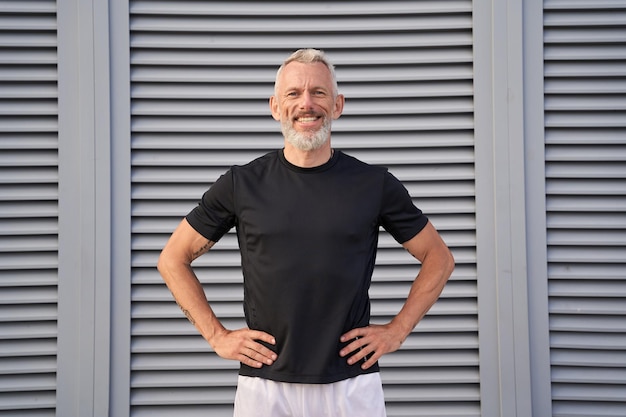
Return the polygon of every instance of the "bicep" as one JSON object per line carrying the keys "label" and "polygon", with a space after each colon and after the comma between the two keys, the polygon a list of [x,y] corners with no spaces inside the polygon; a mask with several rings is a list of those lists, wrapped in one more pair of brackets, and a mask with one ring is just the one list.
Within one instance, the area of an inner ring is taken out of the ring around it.
{"label": "bicep", "polygon": [[190,264],[194,260],[209,250],[213,246],[215,242],[211,241],[203,236],[190,225],[185,218],[179,224],[172,234],[164,248],[161,255],[167,259],[172,259]]}
{"label": "bicep", "polygon": [[423,262],[430,253],[450,253],[446,245],[433,225],[429,221],[423,229],[416,235],[402,245],[410,254],[420,261]]}

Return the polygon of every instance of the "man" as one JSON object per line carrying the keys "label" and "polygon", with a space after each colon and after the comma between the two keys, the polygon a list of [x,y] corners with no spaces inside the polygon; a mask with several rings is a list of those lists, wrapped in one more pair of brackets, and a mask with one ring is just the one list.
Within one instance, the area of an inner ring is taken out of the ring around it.
{"label": "man", "polygon": [[[160,256],[158,268],[181,309],[220,357],[241,362],[235,405],[235,417],[328,416],[373,417],[386,416],[377,360],[383,355],[397,350],[439,296],[454,267],[453,257],[432,224],[413,204],[404,186],[384,168],[367,165],[331,147],[331,123],[341,115],[345,98],[338,92],[334,69],[322,51],[306,49],[297,51],[283,63],[276,76],[275,93],[270,99],[271,115],[280,123],[285,140],[284,149],[269,153],[243,166],[232,167],[205,193],[197,207],[191,211],[175,230]],[[235,330],[225,329],[213,312],[191,267],[192,261],[206,252],[234,225],[237,231],[244,278],[244,309],[248,328]],[[387,325],[371,325],[368,291],[374,266],[380,225],[423,264],[402,309]]]}

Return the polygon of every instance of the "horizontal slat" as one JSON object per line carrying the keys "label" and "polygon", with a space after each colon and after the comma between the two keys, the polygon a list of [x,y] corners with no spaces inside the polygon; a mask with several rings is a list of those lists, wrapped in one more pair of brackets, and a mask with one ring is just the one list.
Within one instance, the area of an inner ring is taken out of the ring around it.
{"label": "horizontal slat", "polygon": [[[157,166],[143,166],[133,166],[132,175],[133,181],[137,183],[156,183],[161,184],[171,182],[179,184],[200,183],[206,189],[222,175],[226,172],[226,167],[180,166],[169,167],[165,170]],[[469,164],[455,164],[442,171],[439,165],[420,165],[391,167],[392,174],[402,181],[422,181],[474,179],[474,167]],[[147,206],[146,210],[160,210],[160,207],[153,207]],[[621,169],[618,163],[617,170]],[[176,204],[174,201],[169,204]]]}
{"label": "horizontal slat", "polygon": [[591,127],[596,126],[601,128],[606,127],[619,127],[626,128],[626,112],[620,110],[612,112],[602,112],[594,113],[590,112],[578,113],[571,113],[559,111],[551,112],[547,113],[545,119],[546,127],[552,128],[561,127]]}
{"label": "horizontal slat", "polygon": [[[476,305],[473,299],[477,296],[475,283],[464,281],[450,282],[445,289],[439,304],[443,313],[446,298],[454,300],[449,307],[445,307],[445,311],[451,311],[468,308],[467,303],[471,303],[472,313],[476,312]],[[373,282],[370,289],[370,298],[376,303],[378,299],[381,303],[386,300],[402,300],[407,296],[417,271],[417,265],[415,270],[407,275],[403,281],[397,282]],[[133,285],[131,293],[132,300],[139,306],[142,301],[152,302],[157,301],[172,301],[172,295],[162,282],[158,282],[157,285]],[[239,282],[228,284],[222,282],[214,284],[210,283],[206,285],[205,290],[212,301],[240,301],[242,294],[242,277]],[[145,306],[151,309],[164,308],[161,304],[150,303]],[[144,313],[147,318],[156,312]]]}
{"label": "horizontal slat", "polygon": [[171,417],[173,414],[178,415],[184,413],[185,417],[204,417],[208,415],[212,417],[232,417],[233,413],[233,404],[184,404],[182,405],[146,405],[138,406],[136,405],[131,407],[133,417]]}
{"label": "horizontal slat", "polygon": [[623,77],[623,64],[618,57],[612,60],[595,61],[589,60],[578,60],[572,62],[571,57],[560,62],[556,59],[546,61],[544,67],[544,73],[547,78],[556,77],[565,78],[608,77]]}
{"label": "horizontal slat", "polygon": [[[144,150],[134,153],[132,160],[133,166],[152,166],[166,169],[170,167],[193,166],[224,166],[223,172],[232,165],[243,165],[264,153],[250,150],[203,151],[203,150],[184,149],[179,151],[169,150]],[[473,157],[473,149],[464,147],[452,148],[397,149],[389,149],[384,152],[375,149],[367,150],[351,150],[349,154],[368,163],[376,165],[390,164],[417,165],[424,164],[429,165],[447,163],[454,164],[471,162]],[[161,191],[160,195],[168,195]]]}
{"label": "horizontal slat", "polygon": [[[422,39],[422,34],[411,41],[392,49],[389,44],[381,41],[375,42],[371,40],[378,49],[370,48],[357,52],[342,53],[334,62],[339,83],[373,81],[408,81],[432,79],[439,80],[471,79],[471,73],[464,72],[460,75],[462,70],[471,72],[472,52],[470,47],[471,37],[459,34],[453,37],[443,38],[438,37]],[[216,82],[220,80],[227,82],[257,83],[262,82],[273,83],[278,68],[287,53],[283,53],[272,58],[266,51],[248,52],[245,59],[231,52],[220,54],[200,49],[201,45],[197,45],[193,51],[160,48],[156,44],[151,48],[138,48],[132,52],[130,58],[133,69],[131,81],[185,81],[174,76],[184,73],[195,77],[186,81]],[[325,46],[320,37],[292,40],[292,46],[286,45],[284,37],[276,39],[277,46],[288,51],[297,49],[303,44],[313,43],[319,48],[331,47],[352,48],[364,45],[361,35],[345,45],[337,45],[337,38],[327,37]],[[243,39],[237,44],[223,46],[230,51],[249,46],[251,39]]]}
{"label": "horizontal slat", "polygon": [[[58,215],[58,203],[53,201],[42,201],[36,204],[32,203],[13,202],[0,201],[0,219],[14,219],[10,224],[13,225],[15,220],[19,218],[29,218],[32,220],[39,218],[56,218]],[[3,227],[7,226],[7,229],[2,230],[8,230],[8,226],[1,221]],[[46,227],[47,231],[51,229],[50,227]],[[40,224],[45,226],[45,223]]]}
{"label": "horizontal slat", "polygon": [[[567,26],[559,27],[558,30],[551,30],[549,29],[545,31],[544,42],[551,45],[558,44],[571,44],[575,43],[580,44],[600,44],[621,43],[626,37],[626,29],[621,28],[617,28],[612,25],[608,25],[605,27],[599,27],[593,24],[593,27],[583,30],[579,27],[573,28],[568,28]],[[626,17],[626,12],[623,16]],[[612,19],[616,18],[613,15]]]}
{"label": "horizontal slat", "polygon": [[[600,333],[596,332],[566,331],[557,331],[552,334],[551,346],[554,348],[573,349],[587,349],[590,353],[594,351],[599,355],[603,354],[603,351],[616,351],[623,350],[626,342],[626,334],[617,332],[604,332]],[[589,373],[595,372],[596,368],[583,368],[588,369]],[[604,372],[604,368],[599,368],[597,372]],[[563,372],[569,369],[565,367]],[[615,370],[608,369],[607,372]]]}
{"label": "horizontal slat", "polygon": [[[242,277],[240,268],[209,268],[197,267],[194,262],[194,268],[200,281],[205,284],[223,284],[242,283]],[[380,265],[375,268],[373,276],[373,280],[378,282],[401,281],[415,274],[415,266],[388,266]],[[163,281],[158,272],[153,269],[136,268],[131,272],[131,280],[132,284],[155,284],[162,285]],[[469,281],[471,285],[475,285],[476,273],[476,269],[475,265],[457,265],[454,272],[452,280]],[[28,280],[36,282],[40,277],[36,274],[30,275],[23,273],[25,283]],[[0,280],[3,281],[11,276],[3,277],[0,271]],[[205,257],[212,256],[213,250],[202,256]],[[581,276],[585,272],[580,272]]]}
{"label": "horizontal slat", "polygon": [[585,78],[576,80],[576,82],[566,79],[549,79],[545,81],[544,90],[547,95],[558,94],[566,94],[570,95],[583,94],[621,94],[626,93],[626,79],[603,79]]}
{"label": "horizontal slat", "polygon": [[[583,230],[598,229],[626,229],[626,213],[620,213],[619,206],[615,211],[615,205],[605,206],[603,201],[596,201],[582,204],[583,208],[582,212],[577,212],[575,206],[556,205],[550,208],[551,213],[548,218],[548,226],[551,229],[564,228],[570,228]],[[589,213],[590,211],[596,213]]]}
{"label": "horizontal slat", "polygon": [[603,230],[599,228],[596,230],[582,230],[579,228],[576,230],[551,230],[548,234],[548,245],[575,246],[583,246],[592,245],[597,247],[608,246],[626,246],[626,233],[622,230]]}
{"label": "horizontal slat", "polygon": [[[185,352],[212,352],[212,350],[206,341],[198,334],[191,333],[188,335],[166,335],[144,336],[137,335],[133,339],[132,348],[132,352],[136,354],[165,353],[172,353],[181,352],[181,345]],[[406,350],[456,349],[478,349],[478,340],[476,335],[471,332],[463,333],[457,333],[449,332],[441,333],[415,332],[410,334],[401,349]],[[204,377],[209,378],[210,374]],[[405,371],[401,369],[397,372]]]}
{"label": "horizontal slat", "polygon": [[623,96],[610,94],[584,95],[562,94],[564,95],[554,95],[546,98],[545,103],[545,111],[605,111],[626,110],[626,103]]}
{"label": "horizontal slat", "polygon": [[[19,150],[15,149],[3,149],[0,158],[0,163],[3,167],[2,171],[7,174],[1,182],[5,182],[12,179],[10,174],[23,174],[26,170],[20,170],[10,171],[7,167],[46,167],[44,166],[55,167],[58,165],[58,152],[53,149]],[[57,180],[56,176],[55,176],[51,178],[44,178],[49,182]]]}
{"label": "horizontal slat", "polygon": [[553,386],[553,398],[557,400],[588,401],[623,401],[626,408],[626,385],[604,384],[565,384],[555,383]]}
{"label": "horizontal slat", "polygon": [[56,322],[52,321],[37,321],[27,322],[0,322],[0,340],[23,339],[25,344],[30,343],[25,340],[45,339],[57,337],[57,329]]}
{"label": "horizontal slat", "polygon": [[[382,35],[374,30],[345,34],[338,38],[336,33],[321,31],[310,33],[295,31],[287,32],[288,36],[280,33],[253,33],[248,36],[231,36],[223,37],[213,34],[181,34],[177,32],[166,35],[161,35],[136,33],[130,37],[131,47],[135,49],[130,58],[133,64],[162,64],[170,62],[192,64],[204,63],[208,65],[237,65],[237,63],[228,63],[221,61],[219,55],[209,62],[206,54],[193,53],[194,50],[203,51],[208,48],[212,50],[245,48],[251,50],[276,49],[280,48],[297,49],[303,45],[314,42],[317,48],[329,50],[333,48],[369,49],[374,48],[404,47],[417,48],[444,48],[452,46],[471,46],[472,42],[471,32],[464,30],[451,30],[438,33],[417,31]],[[437,56],[451,56],[450,52],[443,50],[438,53],[427,51],[427,53]],[[151,54],[149,49],[158,49],[157,53]],[[250,42],[253,36],[257,42]],[[335,28],[334,32],[341,32]],[[240,59],[238,65],[243,64]],[[178,47],[182,50],[177,53]],[[172,59],[177,57],[178,61]]]}
{"label": "horizontal slat", "polygon": [[[32,48],[25,49],[24,47],[20,47],[19,49],[15,50],[10,49],[6,50],[0,49],[0,59],[3,63],[3,65],[12,65],[10,64],[21,66],[28,65],[32,65],[55,64],[57,61],[57,55],[53,48],[45,49],[38,48],[35,50],[31,50]],[[0,37],[0,43],[2,40]]]}
{"label": "horizontal slat", "polygon": [[12,100],[0,99],[0,116],[15,116],[38,115],[42,115],[46,116],[51,115],[56,115],[58,111],[56,98],[50,99],[39,98],[35,100]]}
{"label": "horizontal slat", "polygon": [[555,417],[586,417],[590,416],[599,417],[622,417],[624,414],[624,405],[620,400],[612,403],[585,402],[573,400],[571,401],[562,401],[554,400],[552,416]]}
{"label": "horizontal slat", "polygon": [[56,236],[47,236],[43,235],[33,236],[14,236],[6,238],[1,235],[8,232],[4,231],[0,236],[0,252],[28,252],[51,251],[58,249],[58,240]]}
{"label": "horizontal slat", "polygon": [[44,270],[23,270],[19,271],[15,270],[0,270],[0,286],[4,287],[13,286],[21,287],[32,286],[36,287],[39,286],[52,286],[57,284],[58,280],[58,274],[55,268],[47,270],[43,269]]}
{"label": "horizontal slat", "polygon": [[[28,252],[53,250],[57,249],[56,235],[59,231],[58,222],[56,218],[52,217],[29,218],[30,210],[23,213],[14,213],[14,215],[21,215],[24,217],[16,218],[0,218],[0,251],[14,251],[18,248]],[[15,235],[22,235],[16,238]],[[31,247],[31,243],[36,245]],[[7,239],[3,236],[9,236]]]}
{"label": "horizontal slat", "polygon": [[21,0],[4,0],[0,5],[0,13],[14,14],[19,13],[27,13],[31,14],[44,13],[56,13],[56,4],[55,0],[31,0],[27,1]]}
{"label": "horizontal slat", "polygon": [[[619,161],[625,161],[626,159],[626,137],[622,145],[598,145],[578,146],[574,145],[566,146],[548,146],[546,149],[546,161],[600,161],[604,162]],[[622,173],[626,170],[622,164]]]}
{"label": "horizontal slat", "polygon": [[593,2],[589,2],[585,0],[546,0],[544,3],[544,10],[548,11],[552,10],[556,11],[565,10],[578,10],[583,12],[593,10],[616,9],[625,9],[623,0],[597,0]]}
{"label": "horizontal slat", "polygon": [[573,264],[569,265],[549,264],[549,274],[552,279],[558,280],[562,279],[583,280],[595,279],[602,280],[614,280],[618,281],[624,278],[623,260],[621,260],[617,263],[612,265],[610,264],[603,265],[585,264]]}
{"label": "horizontal slat", "polygon": [[[27,287],[22,288],[14,287],[9,287],[7,288],[3,288],[0,297],[0,305],[15,304],[35,304],[56,303],[57,299],[57,292],[56,287],[41,287],[37,288]],[[17,321],[17,317],[12,317],[13,319]]]}
{"label": "horizontal slat", "polygon": [[197,15],[237,16],[243,19],[247,16],[255,16],[270,17],[278,15],[295,16],[300,15],[335,16],[360,14],[380,16],[385,14],[438,13],[472,12],[471,2],[466,0],[435,0],[415,2],[395,1],[388,1],[384,3],[370,2],[359,3],[359,9],[355,11],[353,2],[327,2],[324,8],[320,8],[318,4],[301,3],[295,8],[285,7],[284,2],[270,1],[258,2],[246,2],[244,8],[240,7],[242,2],[230,2],[226,1],[206,3],[186,0],[179,1],[174,5],[167,1],[159,0],[136,0],[131,3],[130,14],[157,14],[174,15],[179,14],[192,16]]}
{"label": "horizontal slat", "polygon": [[56,252],[21,253],[11,253],[7,254],[0,252],[0,271],[23,270],[25,271],[30,270],[45,269],[58,268],[58,256]]}
{"label": "horizontal slat", "polygon": [[549,293],[554,296],[568,296],[591,297],[626,297],[626,281],[618,281],[608,280],[604,281],[599,278],[592,279],[590,276],[587,280],[580,279],[575,282],[567,281],[551,281],[549,287]]}
{"label": "horizontal slat", "polygon": [[217,386],[209,388],[187,387],[183,389],[174,388],[160,389],[155,388],[149,389],[144,389],[138,388],[133,390],[131,394],[131,405],[167,405],[178,404],[182,405],[197,404],[228,404],[233,402],[235,392],[232,387],[223,387]]}
{"label": "horizontal slat", "polygon": [[[8,63],[49,62],[55,60],[57,55],[55,48],[57,43],[54,28],[54,20],[50,19],[51,23],[48,25],[43,24],[39,27],[36,25],[41,23],[32,22],[24,23],[33,25],[33,29],[39,32],[23,33],[18,30],[8,31],[23,22],[13,22],[0,33],[0,57]],[[0,17],[0,24],[4,25],[13,20]],[[47,29],[50,33],[44,33]],[[48,50],[43,48],[50,48]],[[30,54],[25,53],[30,52]]]}
{"label": "horizontal slat", "polygon": [[[238,369],[237,362],[225,360],[210,352],[202,352],[198,353],[188,352],[183,355],[176,353],[133,354],[131,364],[132,370],[151,371],[221,369]],[[478,364],[477,350],[457,350],[429,351],[398,351],[383,357],[380,362],[384,366],[392,368],[404,368],[408,366],[417,368],[424,367],[428,368],[437,367],[448,367],[452,369],[456,367],[472,367]]]}
{"label": "horizontal slat", "polygon": [[592,350],[576,349],[569,349],[553,348],[551,351],[551,362],[553,366],[570,366],[598,368],[612,368],[616,366],[623,367],[623,360],[624,354],[623,350],[604,350],[596,349]]}
{"label": "horizontal slat", "polygon": [[[609,178],[622,179],[626,177],[626,164],[623,163],[626,161],[626,150],[624,153],[624,159],[620,159],[619,153],[605,158],[594,156],[592,151],[592,155],[587,155],[587,159],[580,162],[567,162],[551,163],[546,166],[546,178]],[[602,160],[605,162],[586,162],[586,161]],[[607,154],[611,151],[606,151]]]}
{"label": "horizontal slat", "polygon": [[58,90],[56,85],[52,83],[31,83],[24,85],[16,84],[0,83],[0,97],[7,99],[56,99],[58,95]]}
{"label": "horizontal slat", "polygon": [[429,386],[401,385],[385,387],[385,402],[409,402],[455,401],[480,401],[480,396],[478,384],[472,385],[458,385],[450,384],[446,386],[433,385]]}
{"label": "horizontal slat", "polygon": [[[133,150],[175,150],[184,149],[207,150],[218,152],[226,150],[258,150],[257,156],[283,147],[284,140],[278,131],[278,124],[275,132],[257,134],[253,136],[237,132],[227,133],[206,132],[198,133],[185,133],[137,132],[133,135],[132,146]],[[456,146],[473,147],[473,137],[470,131],[453,131],[405,132],[384,132],[385,141],[381,141],[381,132],[339,132],[333,133],[332,140],[334,148],[345,149],[348,154],[352,154],[353,149],[379,149],[400,148],[417,149],[423,147],[439,147],[443,148]],[[217,173],[215,178],[223,173],[226,169],[204,164],[203,169],[210,169]],[[237,162],[226,160],[220,165],[227,167]]]}
{"label": "horizontal slat", "polygon": [[[448,58],[436,62],[420,60],[414,58],[408,62],[402,62],[394,66],[388,66],[386,62],[368,65],[364,61],[361,66],[343,67],[337,69],[339,83],[427,81],[439,81],[472,80],[471,55],[467,61],[462,59],[459,64]],[[199,65],[191,65],[188,61],[185,66],[175,63],[133,62],[131,77],[132,82],[148,82],[215,83],[267,83],[273,85],[278,65],[268,68],[233,67],[215,67]],[[613,73],[617,75],[622,75],[621,67],[616,64],[612,66],[608,65],[600,67],[594,65],[593,70],[601,71],[603,76]],[[38,76],[43,82],[45,73],[39,74],[33,70],[25,74],[32,80]],[[13,73],[5,75],[0,67],[0,80],[6,79],[10,80]],[[581,71],[587,69],[581,65]],[[420,65],[405,65],[411,63]]]}
{"label": "horizontal slat", "polygon": [[14,116],[8,117],[4,116],[0,116],[0,133],[6,133],[13,132],[17,133],[32,132],[58,132],[58,124],[57,117],[52,115],[43,115],[38,117],[36,116],[29,115],[27,116]]}
{"label": "horizontal slat", "polygon": [[0,82],[5,82],[9,81],[14,82],[56,82],[57,78],[57,71],[56,62],[51,62],[50,65],[35,65],[31,66],[25,65],[6,65],[0,66]]}
{"label": "horizontal slat", "polygon": [[[57,343],[55,338],[48,338],[15,339],[4,339],[0,345],[0,357],[5,358],[14,358],[31,357],[42,358],[47,356],[54,357],[57,352]],[[11,372],[7,369],[9,373]]]}
{"label": "horizontal slat", "polygon": [[[158,116],[163,117],[186,116],[206,116],[215,117],[233,115],[233,108],[237,108],[237,117],[249,116],[256,117],[269,115],[269,108],[266,99],[257,101],[229,100],[224,99],[216,100],[152,100],[134,100],[132,114],[138,116]],[[423,99],[419,98],[362,100],[357,99],[351,100],[345,108],[342,117],[365,115],[379,116],[390,115],[416,114],[465,113],[473,111],[473,104],[471,98],[433,98]],[[25,114],[26,111],[43,112],[44,109],[30,108],[26,109],[5,109],[6,114],[13,112]],[[4,111],[0,100],[0,112]],[[55,112],[54,106],[50,111]],[[607,105],[611,104],[610,99]]]}
{"label": "horizontal slat", "polygon": [[548,180],[546,186],[548,195],[560,195],[596,196],[604,196],[611,195],[622,196],[626,194],[626,179],[606,179],[600,180],[581,178],[569,180],[554,179]]}
{"label": "horizontal slat", "polygon": [[[170,15],[155,15],[145,14],[131,17],[130,24],[132,33],[150,32],[150,39],[162,38],[168,43],[173,39],[188,38],[190,42],[197,42],[203,39],[204,34],[212,36],[211,47],[220,46],[217,34],[229,34],[228,39],[267,32],[269,36],[287,33],[328,33],[389,32],[391,28],[400,33],[429,30],[435,33],[443,30],[464,29],[471,28],[471,13],[461,13],[437,15],[416,13],[390,16],[383,20],[378,16],[359,15],[333,16],[332,20],[306,14],[282,16],[278,14],[271,16],[244,18],[240,16],[219,16],[215,14],[190,16]],[[186,33],[193,32],[195,36]]]}
{"label": "horizontal slat", "polygon": [[26,375],[31,374],[35,374],[52,373],[56,372],[56,357],[51,355],[52,356],[40,356],[10,357],[6,358],[0,357],[0,375],[22,374]]}
{"label": "horizontal slat", "polygon": [[623,306],[623,301],[607,299],[596,299],[594,305],[593,300],[570,299],[560,300],[551,298],[550,303],[550,311],[551,313],[550,324],[551,329],[557,331],[575,331],[596,333],[613,332],[622,332],[626,331],[626,321],[625,319],[626,311],[619,306]]}
{"label": "horizontal slat", "polygon": [[[199,99],[232,100],[240,99],[251,100],[265,100],[266,106],[269,110],[268,98],[274,93],[272,82],[253,84],[248,83],[244,90],[238,83],[155,83],[134,83],[132,90],[132,99]],[[339,87],[340,92],[346,96],[349,104],[352,99],[373,98],[406,97],[434,97],[471,96],[473,92],[471,82],[462,80],[436,81],[427,82],[411,81],[392,83],[363,84],[354,82],[340,82]],[[0,91],[5,90],[8,94],[14,91],[10,86],[4,87],[0,86]],[[14,94],[25,94],[25,89],[20,89]],[[43,95],[45,92],[36,92]]]}
{"label": "horizontal slat", "polygon": [[551,263],[555,262],[570,263],[597,264],[600,269],[602,264],[609,264],[609,268],[614,264],[623,263],[626,258],[626,247],[588,247],[571,246],[567,247],[559,247],[549,248],[548,253],[548,261]]}
{"label": "horizontal slat", "polygon": [[56,378],[55,374],[51,373],[50,374],[32,375],[20,375],[0,376],[0,392],[23,392],[46,391],[54,391],[56,388]]}
{"label": "horizontal slat", "polygon": [[56,403],[56,395],[54,390],[49,391],[27,392],[20,392],[0,393],[0,412],[7,411],[15,412],[14,416],[19,416],[20,410],[38,410],[38,415],[48,415],[53,416]]}
{"label": "horizontal slat", "polygon": [[617,127],[574,128],[568,127],[565,128],[551,129],[547,132],[545,139],[546,144],[552,145],[573,144],[587,145],[590,144],[600,145],[613,144],[624,144],[624,129]]}

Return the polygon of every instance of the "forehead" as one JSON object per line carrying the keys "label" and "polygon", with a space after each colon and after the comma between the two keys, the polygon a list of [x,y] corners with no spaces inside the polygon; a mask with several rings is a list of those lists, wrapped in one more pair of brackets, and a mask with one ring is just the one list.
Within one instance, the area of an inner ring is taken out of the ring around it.
{"label": "forehead", "polygon": [[321,62],[309,63],[291,62],[284,67],[280,76],[279,85],[282,88],[309,87],[313,86],[318,87],[326,87],[332,90],[332,76],[329,70],[325,64]]}

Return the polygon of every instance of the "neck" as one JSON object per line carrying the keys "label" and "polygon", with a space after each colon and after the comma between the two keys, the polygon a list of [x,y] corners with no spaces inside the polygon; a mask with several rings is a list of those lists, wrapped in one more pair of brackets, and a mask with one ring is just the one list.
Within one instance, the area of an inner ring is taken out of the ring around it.
{"label": "neck", "polygon": [[313,168],[327,163],[331,158],[333,154],[333,150],[330,144],[330,140],[328,140],[321,148],[309,151],[303,151],[294,147],[288,143],[285,144],[284,153],[285,159],[293,165],[303,168]]}

